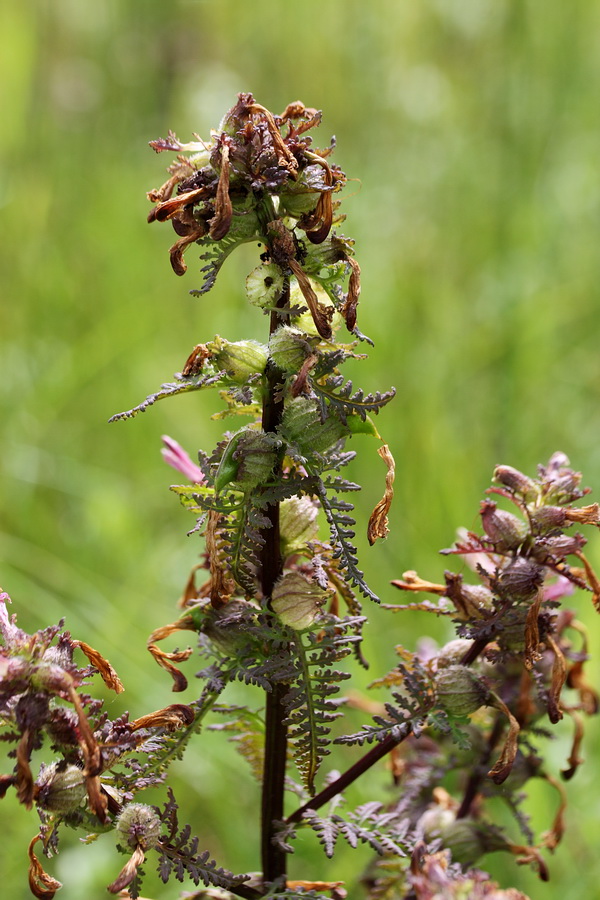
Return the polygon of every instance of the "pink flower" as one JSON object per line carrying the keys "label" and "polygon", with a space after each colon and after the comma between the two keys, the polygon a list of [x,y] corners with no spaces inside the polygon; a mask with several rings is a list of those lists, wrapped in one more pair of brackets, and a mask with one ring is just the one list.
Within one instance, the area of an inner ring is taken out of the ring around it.
{"label": "pink flower", "polygon": [[200,484],[205,481],[205,477],[199,466],[193,462],[189,456],[178,443],[167,435],[163,435],[162,440],[165,446],[160,450],[166,463],[181,473],[193,483]]}

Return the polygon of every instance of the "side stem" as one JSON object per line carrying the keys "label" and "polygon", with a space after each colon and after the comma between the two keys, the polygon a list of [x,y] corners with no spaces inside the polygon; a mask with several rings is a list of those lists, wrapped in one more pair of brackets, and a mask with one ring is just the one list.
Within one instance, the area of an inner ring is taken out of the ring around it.
{"label": "side stem", "polygon": [[[283,702],[286,690],[286,685],[274,684],[266,694],[266,722],[261,814],[261,850],[263,879],[265,884],[279,881],[285,883],[287,854],[273,843],[274,829],[273,823],[284,819],[284,792],[287,752],[287,729],[285,725],[285,708]],[[270,598],[275,584],[282,572],[282,561],[280,551],[279,502],[267,506],[266,515],[271,525],[262,531],[264,543],[261,553],[261,588],[264,598]],[[283,412],[282,385],[281,373],[270,362],[267,369],[267,383],[263,405],[262,427],[265,432],[274,432],[280,423]],[[270,335],[288,319],[287,315],[274,310],[271,314]],[[289,306],[289,283],[286,279],[277,307]]]}

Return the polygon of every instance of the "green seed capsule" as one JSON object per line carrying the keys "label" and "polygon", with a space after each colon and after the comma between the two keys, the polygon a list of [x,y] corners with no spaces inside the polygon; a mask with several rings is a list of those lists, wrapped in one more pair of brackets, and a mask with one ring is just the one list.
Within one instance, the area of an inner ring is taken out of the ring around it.
{"label": "green seed capsule", "polygon": [[136,803],[130,803],[124,807],[117,821],[116,831],[131,849],[139,847],[145,850],[154,848],[157,844],[160,836],[161,826],[160,818],[154,809],[146,804]]}
{"label": "green seed capsule", "polygon": [[65,814],[73,812],[79,808],[87,795],[83,771],[76,766],[70,765],[61,768],[59,763],[54,763],[42,769],[36,783],[39,789],[37,800],[38,805],[50,811]]}
{"label": "green seed capsule", "polygon": [[273,610],[282,622],[295,630],[301,631],[309,628],[313,625],[320,615],[329,593],[297,572],[290,572],[280,577],[273,590],[271,605]]}
{"label": "green seed capsule", "polygon": [[211,353],[213,363],[217,369],[225,370],[230,379],[239,384],[243,384],[253,375],[262,374],[266,367],[268,356],[267,347],[257,341],[249,340],[234,342],[230,342],[217,335],[214,340],[206,345],[207,350]]}
{"label": "green seed capsule", "polygon": [[284,412],[280,431],[285,440],[297,445],[301,453],[309,455],[315,452],[322,453],[331,447],[345,435],[349,433],[349,429],[332,413],[322,423],[320,412],[316,402],[304,397],[299,397],[293,399],[287,406]]}
{"label": "green seed capsule", "polygon": [[466,716],[474,712],[484,704],[488,693],[486,689],[476,676],[466,666],[458,665],[451,665],[437,672],[435,684],[437,701],[440,707],[453,716]]}
{"label": "green seed capsule", "polygon": [[246,292],[248,300],[251,304],[260,308],[267,308],[275,305],[281,294],[284,282],[284,277],[282,271],[276,263],[269,263],[257,266],[246,278]]}

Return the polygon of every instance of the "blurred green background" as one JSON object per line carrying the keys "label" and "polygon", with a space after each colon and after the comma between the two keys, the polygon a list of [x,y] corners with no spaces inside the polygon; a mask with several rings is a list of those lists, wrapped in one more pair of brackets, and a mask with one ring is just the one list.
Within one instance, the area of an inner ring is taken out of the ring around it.
{"label": "blurred green background", "polygon": [[[159,405],[134,421],[107,425],[110,414],[132,406],[179,370],[193,344],[220,333],[230,339],[264,336],[265,320],[243,301],[243,279],[255,262],[253,246],[229,260],[213,292],[199,301],[187,295],[201,283],[193,248],[186,278],[176,279],[168,263],[171,229],[146,226],[146,190],[161,184],[167,157],[155,157],[146,143],[173,128],[182,139],[207,134],[243,90],[276,112],[296,98],[325,111],[320,144],[337,135],[336,160],[352,178],[345,192],[346,233],[354,237],[364,277],[358,324],[377,344],[355,379],[370,390],[395,384],[399,395],[378,422],[397,459],[396,498],[388,541],[370,550],[362,541],[362,563],[373,586],[388,603],[400,600],[387,582],[411,567],[435,581],[445,567],[436,550],[451,544],[457,526],[477,527],[477,507],[495,464],[507,462],[530,473],[556,449],[565,451],[590,485],[600,491],[599,190],[600,5],[593,0],[425,0],[413,4],[390,0],[306,0],[302,3],[261,0],[32,0],[0,7],[1,202],[0,419],[2,423],[0,539],[0,578],[23,627],[34,630],[65,615],[73,633],[108,655],[129,688],[123,699],[108,699],[111,714],[128,708],[134,716],[173,702],[169,684],[144,650],[148,631],[175,618],[175,602],[202,546],[185,532],[194,524],[167,489],[174,477],[160,460],[160,435],[167,432],[191,450],[212,448],[220,429],[209,417],[220,405],[213,395],[184,397]],[[218,861],[238,871],[257,868],[256,787],[221,735],[208,733],[177,771],[185,811]],[[542,899],[596,897],[599,877],[600,799],[597,783],[600,729],[592,722],[583,749],[588,762],[571,785],[566,840],[550,863],[552,881],[546,886],[505,858],[490,857],[484,865],[504,882]],[[63,900],[99,899],[121,865],[109,838],[83,849],[74,836],[51,869],[64,883]],[[2,896],[27,899],[26,846],[37,824],[9,795],[0,805]],[[389,618],[375,609],[367,645],[373,677],[393,664],[392,642],[412,646],[422,632],[446,636],[445,625],[422,615]],[[343,851],[330,865],[308,839],[291,863],[293,877],[355,877],[370,855]],[[359,521],[365,522],[383,487],[384,468],[369,442],[356,439],[360,457],[353,472],[366,486],[358,502]],[[584,595],[573,600],[591,632],[596,684],[600,679],[600,625]],[[536,825],[547,828],[556,800],[540,790],[529,807]],[[549,771],[559,771],[569,750],[567,723],[549,750]],[[180,885],[160,886],[152,873],[144,895],[162,900],[178,897]],[[385,801],[389,776],[382,770],[371,774],[368,788]],[[600,562],[597,538],[589,555]]]}

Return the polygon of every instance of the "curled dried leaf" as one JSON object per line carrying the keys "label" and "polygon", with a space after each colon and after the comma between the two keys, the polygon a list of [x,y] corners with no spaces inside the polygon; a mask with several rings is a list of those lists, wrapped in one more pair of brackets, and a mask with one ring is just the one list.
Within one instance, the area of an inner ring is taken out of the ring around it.
{"label": "curled dried leaf", "polygon": [[519,724],[506,705],[496,694],[490,691],[489,705],[493,706],[499,710],[507,717],[509,725],[509,731],[503,748],[500,756],[495,764],[487,775],[497,784],[502,784],[506,779],[510,773],[515,759],[518,747],[517,741],[520,730]]}
{"label": "curled dried leaf", "polygon": [[316,365],[319,360],[318,355],[312,354],[307,357],[302,365],[300,370],[294,381],[291,392],[292,397],[296,397],[304,392],[309,393],[310,389],[310,384],[308,381],[308,376],[312,368]]}
{"label": "curled dried leaf", "polygon": [[348,293],[345,301],[341,309],[341,313],[344,318],[347,328],[352,333],[356,327],[357,309],[361,288],[360,279],[360,267],[357,261],[353,257],[348,257],[347,261],[352,269],[348,286]]}
{"label": "curled dried leaf", "polygon": [[131,730],[136,731],[140,729],[153,728],[164,728],[169,731],[175,731],[181,727],[190,725],[194,718],[194,713],[192,707],[182,704],[173,704],[169,706],[146,715],[139,718],[130,723]]}
{"label": "curled dried leaf", "polygon": [[113,894],[118,894],[132,882],[140,865],[144,862],[145,856],[143,849],[138,846],[134,850],[130,858],[127,862],[114,882],[107,887],[108,891]]}
{"label": "curled dried leaf", "polygon": [[395,476],[395,462],[387,444],[378,449],[378,453],[385,463],[387,467],[385,490],[383,498],[378,502],[373,511],[369,520],[367,531],[367,535],[370,545],[373,545],[377,539],[386,537],[389,531],[388,522],[388,515],[393,498],[393,484]]}
{"label": "curled dried leaf", "polygon": [[544,596],[542,589],[538,589],[534,599],[529,608],[527,613],[525,627],[525,648],[524,663],[527,669],[532,669],[535,663],[540,658],[539,647],[539,616]]}
{"label": "curled dried leaf", "polygon": [[284,141],[278,128],[272,113],[262,105],[255,102],[250,107],[250,112],[261,114],[265,121],[273,142],[275,149],[278,154],[278,164],[285,167],[290,171],[290,174],[295,174],[298,169],[298,164],[293,154]]}
{"label": "curled dried leaf", "polygon": [[549,879],[549,872],[546,864],[540,852],[536,847],[518,845],[509,845],[508,849],[515,855],[517,864],[522,865],[532,865],[537,869],[538,877],[546,883]]}
{"label": "curled dried leaf", "polygon": [[184,207],[197,201],[204,196],[207,196],[209,192],[206,187],[202,187],[178,195],[174,198],[169,199],[159,203],[151,211],[148,216],[148,222],[158,221],[163,222],[173,218],[175,216],[180,214]]}
{"label": "curled dried leaf", "polygon": [[316,328],[320,336],[325,340],[330,340],[332,336],[331,320],[333,315],[333,307],[322,307],[312,286],[309,279],[298,262],[294,259],[289,259],[289,266],[296,278],[310,312]]}
{"label": "curled dried leaf", "polygon": [[118,694],[124,691],[124,687],[115,670],[109,662],[99,652],[83,641],[73,641],[73,646],[80,648],[93,666],[97,669],[106,685]]}
{"label": "curled dried leaf", "polygon": [[167,652],[158,647],[155,642],[166,639],[176,632],[184,630],[196,630],[191,616],[185,616],[175,622],[155,629],[148,638],[147,648],[159,666],[167,671],[172,677],[174,682],[172,690],[177,693],[186,689],[188,684],[187,679],[174,663],[186,661],[191,655],[193,651],[191,647],[181,651]]}
{"label": "curled dried leaf", "polygon": [[548,714],[551,722],[555,724],[562,719],[563,715],[560,708],[560,695],[567,676],[567,671],[565,657],[556,641],[548,634],[545,638],[545,642],[552,652],[554,656],[551,677],[551,683],[548,700]]}
{"label": "curled dried leaf", "polygon": [[583,564],[587,581],[593,595],[592,599],[596,610],[600,612],[600,581],[598,577],[582,551],[579,551],[574,554],[580,559]]}
{"label": "curled dried leaf", "polygon": [[596,503],[581,507],[569,507],[564,510],[566,520],[572,522],[576,522],[580,524],[590,524],[600,526],[600,504]]}
{"label": "curled dried leaf", "polygon": [[221,151],[221,167],[215,200],[215,214],[210,223],[210,228],[209,233],[212,240],[217,241],[221,240],[228,232],[231,226],[233,211],[232,201],[229,195],[229,176],[230,172],[229,153],[229,148],[227,144],[223,144]]}
{"label": "curled dried leaf", "polygon": [[584,735],[584,727],[582,718],[574,711],[568,708],[563,708],[572,718],[574,726],[574,733],[570,756],[567,761],[569,766],[566,770],[562,770],[561,773],[563,780],[570,780],[574,775],[578,768],[584,760],[579,756],[579,752]]}
{"label": "curled dried leaf", "polygon": [[34,793],[34,782],[30,766],[31,746],[32,743],[31,736],[28,729],[24,729],[16,750],[16,781],[15,779],[16,791],[18,800],[28,809],[32,808]]}
{"label": "curled dried leaf", "polygon": [[544,773],[542,776],[559,794],[559,806],[552,825],[551,829],[542,836],[542,845],[551,851],[555,849],[561,841],[564,834],[565,828],[564,818],[567,805],[567,797],[565,789],[562,784],[550,775]]}
{"label": "curled dried leaf", "polygon": [[287,890],[318,891],[335,892],[338,897],[340,896],[338,889],[344,886],[344,882],[342,881],[331,882],[325,881],[287,880]]}
{"label": "curled dried leaf", "polygon": [[391,581],[391,584],[401,590],[416,592],[424,592],[436,594],[442,596],[446,593],[446,585],[441,585],[429,582],[419,577],[415,570],[408,570],[402,574],[402,579]]}
{"label": "curled dried leaf", "polygon": [[28,879],[31,892],[38,900],[52,900],[58,890],[62,887],[62,883],[57,880],[45,872],[34,851],[34,847],[37,841],[41,840],[41,835],[37,834],[31,841],[28,847],[29,865]]}
{"label": "curled dried leaf", "polygon": [[171,265],[175,274],[179,276],[184,275],[187,270],[187,266],[183,258],[183,254],[187,247],[204,237],[207,232],[203,225],[198,225],[198,227],[187,234],[183,236],[172,245],[169,250]]}

